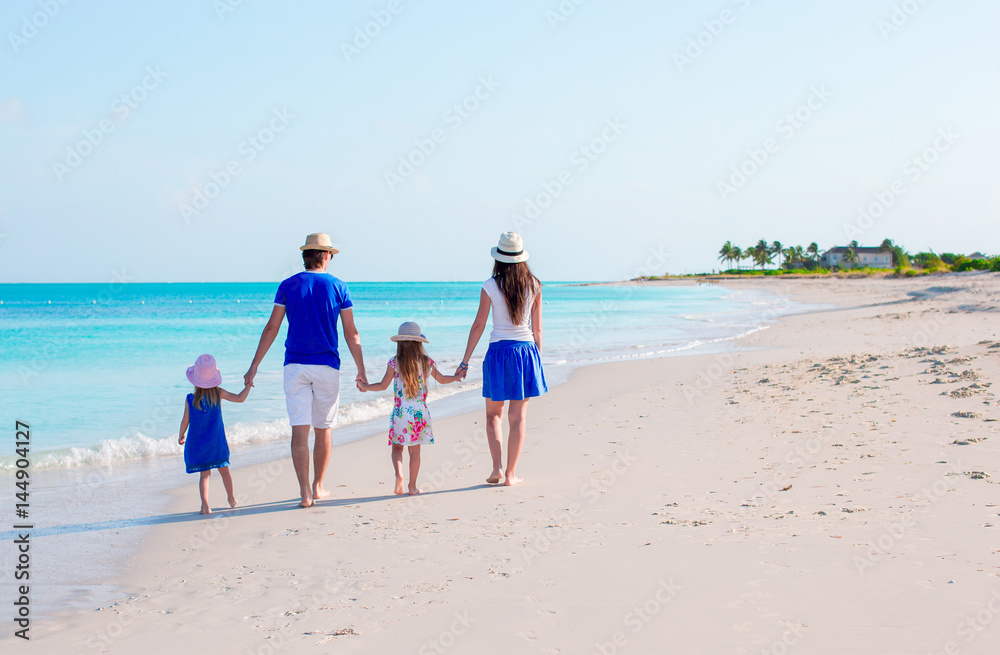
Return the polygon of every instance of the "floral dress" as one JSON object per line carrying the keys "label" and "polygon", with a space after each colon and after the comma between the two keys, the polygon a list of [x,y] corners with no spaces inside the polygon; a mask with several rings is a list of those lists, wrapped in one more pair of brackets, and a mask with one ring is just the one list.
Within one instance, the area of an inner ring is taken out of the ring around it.
{"label": "floral dress", "polygon": [[[433,444],[434,442],[430,420],[430,415],[426,404],[427,392],[427,384],[422,372],[417,376],[421,394],[414,398],[405,397],[403,381],[397,367],[396,357],[389,359],[388,365],[396,371],[393,382],[394,402],[389,433],[389,445],[402,445],[411,446]],[[434,367],[434,360],[429,360],[429,366]]]}

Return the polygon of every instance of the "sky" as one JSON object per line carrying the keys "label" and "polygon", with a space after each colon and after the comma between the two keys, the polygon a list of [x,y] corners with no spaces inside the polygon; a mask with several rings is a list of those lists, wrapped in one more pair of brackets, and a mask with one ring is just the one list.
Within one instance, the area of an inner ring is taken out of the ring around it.
{"label": "sky", "polygon": [[340,250],[330,270],[345,280],[480,280],[491,271],[490,249],[507,229],[522,233],[533,271],[544,280],[619,280],[649,274],[704,272],[719,268],[718,252],[725,240],[744,247],[763,239],[790,245],[877,245],[887,236],[911,251],[1000,253],[1000,186],[996,182],[1000,134],[999,3],[989,0],[706,1],[512,0],[506,2],[183,0],[159,3],[64,0],[4,0],[0,13],[0,282],[213,281],[277,281],[302,268],[298,249],[309,232],[328,232]]}

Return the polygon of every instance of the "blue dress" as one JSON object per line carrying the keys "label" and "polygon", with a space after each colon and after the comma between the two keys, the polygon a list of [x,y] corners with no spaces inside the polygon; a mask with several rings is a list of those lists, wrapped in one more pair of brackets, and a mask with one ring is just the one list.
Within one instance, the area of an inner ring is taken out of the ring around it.
{"label": "blue dress", "polygon": [[210,405],[207,398],[203,399],[199,409],[194,406],[194,393],[187,395],[186,399],[189,415],[189,426],[184,451],[184,457],[187,473],[194,473],[229,466],[230,451],[225,435],[221,409],[221,402],[214,406]]}

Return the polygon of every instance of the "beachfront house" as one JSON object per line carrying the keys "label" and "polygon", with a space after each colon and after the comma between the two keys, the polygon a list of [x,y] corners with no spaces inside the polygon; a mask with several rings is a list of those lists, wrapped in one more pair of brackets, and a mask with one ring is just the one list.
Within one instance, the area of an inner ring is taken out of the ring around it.
{"label": "beachfront house", "polygon": [[874,247],[862,247],[852,248],[856,257],[856,262],[847,262],[845,256],[851,248],[847,247],[835,247],[825,252],[820,261],[827,268],[837,267],[844,268],[862,267],[883,268],[893,268],[893,252]]}

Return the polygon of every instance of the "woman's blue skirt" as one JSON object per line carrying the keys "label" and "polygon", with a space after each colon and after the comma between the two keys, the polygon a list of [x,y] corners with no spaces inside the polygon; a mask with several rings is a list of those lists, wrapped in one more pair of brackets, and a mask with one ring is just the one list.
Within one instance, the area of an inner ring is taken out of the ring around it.
{"label": "woman's blue skirt", "polygon": [[538,349],[532,341],[501,340],[490,344],[483,363],[483,397],[496,401],[517,400],[538,396],[548,391]]}

